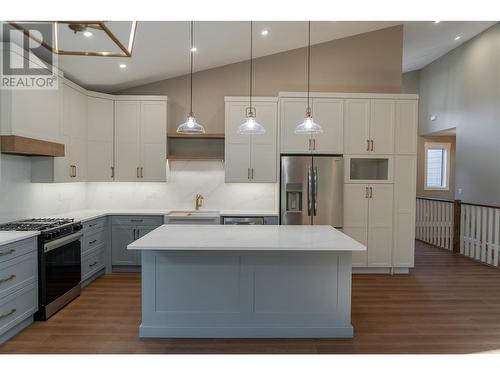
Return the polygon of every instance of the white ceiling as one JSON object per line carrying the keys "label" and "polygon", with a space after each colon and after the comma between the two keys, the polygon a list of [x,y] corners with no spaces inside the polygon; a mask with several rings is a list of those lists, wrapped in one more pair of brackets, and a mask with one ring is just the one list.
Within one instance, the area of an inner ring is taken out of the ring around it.
{"label": "white ceiling", "polygon": [[[69,78],[88,88],[100,91],[110,92],[189,73],[189,22],[174,21],[138,22],[132,58],[64,56],[59,56],[59,66]],[[404,22],[403,72],[419,69],[491,26],[495,22],[441,22],[437,24],[431,21],[423,22]],[[198,49],[195,55],[195,72],[249,59],[249,22],[236,21],[232,22],[202,21],[195,23],[195,44]],[[259,57],[305,46],[307,42],[307,22],[292,21],[255,21],[254,26],[254,56]],[[403,22],[365,22],[326,21],[311,23],[311,42],[315,44],[401,24]],[[100,34],[96,33],[89,39],[80,34],[75,35],[62,30],[64,37],[60,40],[71,46],[73,50],[84,50],[90,47],[107,45]],[[109,27],[117,34],[124,45],[128,44],[128,33],[130,22],[109,22]],[[260,35],[263,29],[270,31],[267,36]],[[128,65],[124,70],[118,67],[122,62]],[[456,35],[462,35],[459,41],[454,40]]]}

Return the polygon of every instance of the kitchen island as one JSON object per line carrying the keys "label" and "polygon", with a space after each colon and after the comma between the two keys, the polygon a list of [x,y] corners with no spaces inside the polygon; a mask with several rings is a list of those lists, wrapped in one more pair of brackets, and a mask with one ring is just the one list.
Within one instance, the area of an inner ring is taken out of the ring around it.
{"label": "kitchen island", "polygon": [[353,337],[353,329],[351,322],[351,260],[353,251],[365,251],[366,247],[330,226],[272,226],[170,225],[163,225],[127,246],[129,250],[140,250],[142,263],[142,322],[139,329],[140,337],[211,337],[240,338],[263,337]]}

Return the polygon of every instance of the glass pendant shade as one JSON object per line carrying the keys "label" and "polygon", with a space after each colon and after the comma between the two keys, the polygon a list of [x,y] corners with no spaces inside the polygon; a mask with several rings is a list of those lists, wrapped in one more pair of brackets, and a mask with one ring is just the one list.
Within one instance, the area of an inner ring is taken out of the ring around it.
{"label": "glass pendant shade", "polygon": [[196,122],[196,119],[193,114],[190,114],[185,122],[181,124],[177,127],[177,133],[186,134],[196,134],[205,133],[205,131],[204,127],[200,124]]}
{"label": "glass pendant shade", "polygon": [[316,134],[321,133],[323,132],[322,128],[319,124],[315,123],[313,119],[310,114],[307,114],[303,122],[296,127],[294,133],[297,134]]}
{"label": "glass pendant shade", "polygon": [[265,133],[265,129],[262,125],[258,123],[253,115],[248,115],[244,123],[240,125],[237,132],[238,134],[251,135],[263,134]]}

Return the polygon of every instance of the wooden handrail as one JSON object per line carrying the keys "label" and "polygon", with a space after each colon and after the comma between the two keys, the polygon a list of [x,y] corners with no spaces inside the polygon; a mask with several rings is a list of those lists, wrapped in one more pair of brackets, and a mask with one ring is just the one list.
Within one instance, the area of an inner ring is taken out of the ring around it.
{"label": "wooden handrail", "polygon": [[500,206],[491,205],[481,204],[473,203],[461,202],[462,205],[466,205],[482,207],[498,209],[500,209]]}
{"label": "wooden handrail", "polygon": [[450,203],[454,203],[454,200],[450,200],[434,198],[420,197],[416,197],[416,199],[428,200],[433,201],[445,202]]}

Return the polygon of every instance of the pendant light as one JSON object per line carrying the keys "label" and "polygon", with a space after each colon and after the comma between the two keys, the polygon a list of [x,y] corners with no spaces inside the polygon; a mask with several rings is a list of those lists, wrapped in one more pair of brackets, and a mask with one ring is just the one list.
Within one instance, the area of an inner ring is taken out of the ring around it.
{"label": "pendant light", "polygon": [[177,128],[177,133],[186,134],[196,134],[205,133],[205,130],[203,126],[197,122],[193,112],[193,55],[195,50],[193,42],[194,37],[193,32],[193,21],[191,21],[191,35],[190,58],[190,111],[187,118],[186,122],[180,124]]}
{"label": "pendant light", "polygon": [[307,61],[307,105],[306,114],[303,122],[295,128],[295,134],[317,134],[323,132],[322,127],[318,124],[314,122],[312,115],[310,103],[310,61],[311,39],[311,23],[312,22],[308,21],[308,38]]}
{"label": "pendant light", "polygon": [[253,24],[250,20],[250,68],[249,101],[249,106],[246,110],[246,115],[245,122],[240,125],[237,131],[238,134],[253,135],[265,134],[265,128],[260,124],[256,120],[256,109],[252,107],[252,91],[253,69]]}

